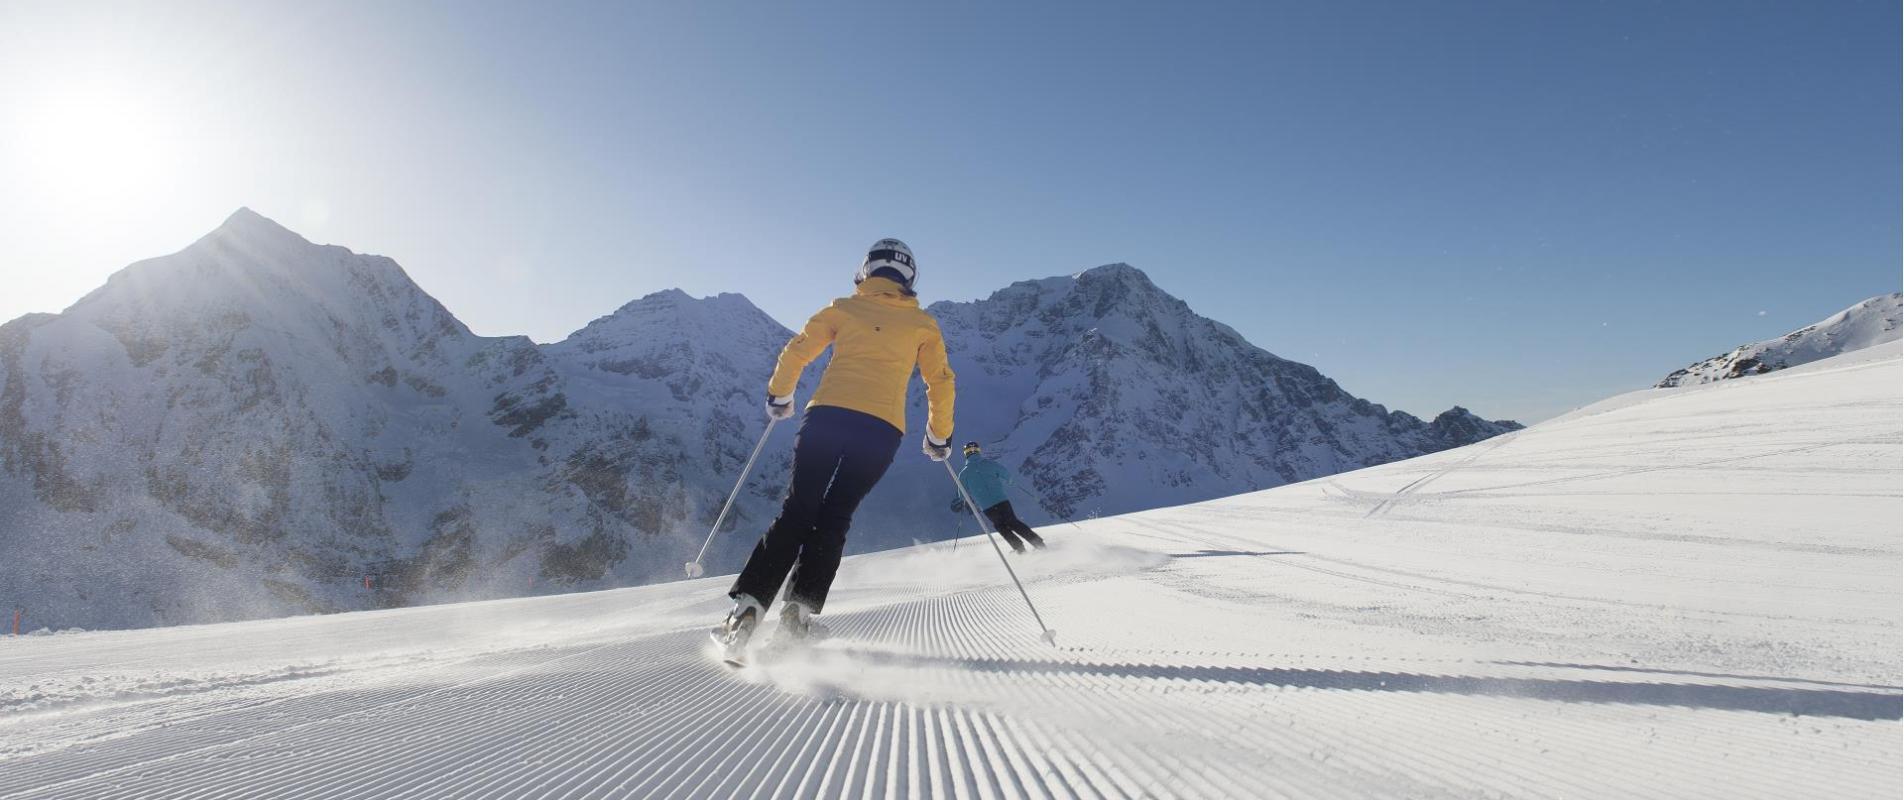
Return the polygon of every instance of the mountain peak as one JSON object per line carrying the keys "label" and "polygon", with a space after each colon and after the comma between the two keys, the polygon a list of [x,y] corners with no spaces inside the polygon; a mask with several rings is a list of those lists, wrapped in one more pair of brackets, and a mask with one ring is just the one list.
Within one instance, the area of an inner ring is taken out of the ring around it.
{"label": "mountain peak", "polygon": [[764,314],[743,294],[725,292],[710,296],[697,298],[678,288],[671,288],[650,293],[624,304],[606,319],[627,314],[652,314],[658,312],[688,313],[703,310],[719,314],[743,313],[754,314]]}
{"label": "mountain peak", "polygon": [[1108,294],[1131,298],[1162,298],[1174,303],[1180,300],[1154,283],[1145,271],[1125,263],[1118,262],[1098,266],[1073,275],[1072,280],[1075,286],[1095,295]]}
{"label": "mountain peak", "polygon": [[240,207],[226,218],[207,238],[234,239],[256,243],[290,243],[310,245],[309,241],[295,232],[247,207]]}
{"label": "mountain peak", "polygon": [[1154,285],[1145,272],[1127,263],[1121,262],[1116,262],[1091,268],[1075,274],[1074,278],[1081,281],[1094,279],[1101,280],[1111,280],[1134,281],[1149,285]]}
{"label": "mountain peak", "polygon": [[650,293],[625,304],[606,316],[599,317],[571,334],[564,342],[605,337],[623,337],[646,331],[638,335],[672,338],[676,335],[722,327],[742,327],[768,330],[777,336],[785,329],[741,293],[724,293],[697,298],[677,287]]}
{"label": "mountain peak", "polygon": [[671,288],[650,293],[630,301],[617,309],[615,314],[663,308],[669,308],[692,302],[694,298],[679,288]]}

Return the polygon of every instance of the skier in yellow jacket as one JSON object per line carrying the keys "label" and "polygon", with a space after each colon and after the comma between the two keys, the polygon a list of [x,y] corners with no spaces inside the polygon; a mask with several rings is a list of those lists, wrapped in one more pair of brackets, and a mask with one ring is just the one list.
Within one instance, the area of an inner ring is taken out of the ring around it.
{"label": "skier in yellow jacket", "polygon": [[796,442],[792,477],[781,513],[762,536],[728,593],[736,604],[715,636],[731,656],[738,656],[785,581],[789,586],[778,635],[800,641],[810,633],[811,617],[821,611],[839,563],[853,512],[891,464],[904,431],[907,388],[916,366],[926,386],[930,414],[922,451],[935,462],[947,459],[953,429],[954,379],[937,322],[921,309],[912,288],[918,272],[910,249],[897,239],[883,239],[873,244],[855,276],[856,291],[820,310],[784,347],[768,386],[766,412],[775,421],[794,416],[793,397],[802,370],[830,346],[834,353],[806,410]]}

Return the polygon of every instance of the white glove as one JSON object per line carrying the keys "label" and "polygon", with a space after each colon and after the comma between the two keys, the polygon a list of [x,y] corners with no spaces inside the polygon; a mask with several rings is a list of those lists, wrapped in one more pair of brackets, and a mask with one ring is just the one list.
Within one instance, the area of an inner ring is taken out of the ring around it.
{"label": "white glove", "polygon": [[794,417],[794,399],[792,395],[777,397],[769,396],[765,406],[766,412],[770,419],[776,421],[783,421]]}
{"label": "white glove", "polygon": [[929,432],[924,438],[922,445],[922,450],[927,457],[936,462],[946,461],[950,454],[949,441],[935,440]]}

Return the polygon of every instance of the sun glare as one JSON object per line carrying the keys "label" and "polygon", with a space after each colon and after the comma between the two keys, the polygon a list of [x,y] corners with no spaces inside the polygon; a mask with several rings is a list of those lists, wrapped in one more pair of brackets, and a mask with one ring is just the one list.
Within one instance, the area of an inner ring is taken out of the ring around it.
{"label": "sun glare", "polygon": [[165,121],[165,111],[126,87],[83,85],[49,91],[29,104],[20,117],[21,153],[28,167],[29,183],[42,201],[102,204],[149,201],[164,190],[162,184],[179,160],[178,136]]}

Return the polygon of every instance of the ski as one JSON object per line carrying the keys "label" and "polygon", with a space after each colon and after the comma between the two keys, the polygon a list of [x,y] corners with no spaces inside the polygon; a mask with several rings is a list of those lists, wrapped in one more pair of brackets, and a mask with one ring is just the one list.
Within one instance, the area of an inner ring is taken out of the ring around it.
{"label": "ski", "polygon": [[745,638],[737,642],[730,642],[723,627],[717,627],[709,631],[709,637],[716,649],[716,655],[723,664],[732,669],[737,670],[745,668],[748,664]]}

